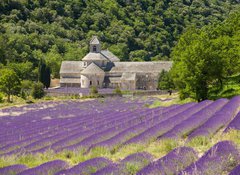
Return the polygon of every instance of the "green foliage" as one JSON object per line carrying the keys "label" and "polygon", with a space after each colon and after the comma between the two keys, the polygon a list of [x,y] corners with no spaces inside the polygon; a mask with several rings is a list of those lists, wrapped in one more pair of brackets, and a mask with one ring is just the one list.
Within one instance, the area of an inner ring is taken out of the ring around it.
{"label": "green foliage", "polygon": [[20,94],[23,99],[27,99],[29,96],[31,92],[33,82],[28,80],[23,80],[21,83],[21,93]]}
{"label": "green foliage", "polygon": [[32,79],[36,79],[36,75],[29,72],[32,72],[33,64],[31,62],[27,61],[28,62],[18,63],[11,63],[7,64],[7,68],[8,67],[14,70],[17,74],[21,80],[27,79],[32,80]]}
{"label": "green foliage", "polygon": [[0,103],[3,103],[4,101],[4,93],[3,95],[0,91]]}
{"label": "green foliage", "polygon": [[98,95],[98,90],[96,86],[92,86],[90,90],[90,95],[94,95],[92,96]]}
{"label": "green foliage", "polygon": [[174,85],[172,78],[169,72],[168,72],[164,70],[162,70],[162,72],[160,74],[159,79],[158,88],[162,90],[171,90],[175,88]]}
{"label": "green foliage", "polygon": [[234,22],[240,20],[240,12],[231,15],[231,17],[223,23],[216,25],[207,26],[201,29],[194,28],[190,28],[180,39],[172,54],[174,62],[173,68],[171,73],[175,84],[180,91],[182,98],[192,97],[200,101],[209,98],[209,89],[219,87],[221,90],[223,86],[223,79],[234,74],[238,73],[240,68],[240,61],[239,42],[237,42],[237,38],[239,38],[240,24],[239,22]]}
{"label": "green foliage", "polygon": [[48,89],[50,87],[51,79],[51,71],[49,66],[47,64],[46,66],[45,60],[44,62],[42,58],[39,63],[39,74],[38,72],[39,76],[39,80],[44,86],[45,87]]}
{"label": "green foliage", "polygon": [[14,95],[18,95],[20,91],[20,87],[21,83],[19,78],[17,74],[11,69],[7,69],[1,69],[0,72],[0,88],[1,92],[2,92],[7,95],[7,99],[9,103],[11,100],[11,96]]}
{"label": "green foliage", "polygon": [[127,174],[131,175],[135,175],[140,169],[139,165],[134,163],[126,163],[125,167],[126,169]]}
{"label": "green foliage", "polygon": [[44,95],[44,88],[43,90],[44,86],[42,83],[39,82],[34,84],[33,83],[32,90],[31,94],[34,99],[39,99],[43,97]]}
{"label": "green foliage", "polygon": [[120,88],[119,87],[115,87],[117,88],[114,90],[114,94],[115,93],[119,95],[122,95],[122,92]]}
{"label": "green foliage", "polygon": [[[29,75],[33,81],[37,74],[32,74],[37,66],[40,59],[45,58],[47,66],[48,64],[52,71],[53,77],[59,77],[59,73],[60,65],[62,60],[79,60],[87,53],[89,40],[94,35],[98,35],[103,43],[103,49],[109,49],[123,60],[147,61],[152,60],[168,60],[173,47],[176,45],[176,42],[187,27],[194,25],[198,27],[219,22],[224,20],[228,16],[229,12],[235,10],[239,2],[235,1],[215,0],[204,1],[172,0],[153,1],[151,0],[138,1],[106,0],[91,0],[87,1],[77,0],[53,0],[49,1],[23,0],[19,1],[15,0],[4,0],[0,2],[0,62],[5,65],[8,63],[22,63],[31,62],[32,64]],[[22,80],[23,78],[19,75]]]}

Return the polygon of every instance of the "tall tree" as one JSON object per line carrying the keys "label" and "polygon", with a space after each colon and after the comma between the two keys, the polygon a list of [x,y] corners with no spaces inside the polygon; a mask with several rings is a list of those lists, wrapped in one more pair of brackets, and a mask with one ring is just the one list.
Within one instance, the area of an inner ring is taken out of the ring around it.
{"label": "tall tree", "polygon": [[240,72],[240,62],[239,41],[240,23],[236,21],[240,21],[240,14],[239,12],[232,15],[231,18],[220,24],[216,25],[207,26],[201,29],[194,28],[190,28],[186,33],[182,35],[176,47],[174,48],[172,56],[174,62],[173,67],[171,72],[174,82],[179,90],[182,98],[192,97],[200,101],[207,99],[209,95],[209,89],[218,86],[218,82],[220,82],[220,89],[222,85],[222,80],[227,77]]}
{"label": "tall tree", "polygon": [[48,89],[50,87],[51,79],[51,71],[49,66],[47,66],[45,72],[46,77],[45,82],[45,87]]}
{"label": "tall tree", "polygon": [[11,69],[4,69],[0,70],[0,90],[7,95],[7,101],[10,102],[11,102],[11,96],[14,95],[18,95],[20,91],[21,87],[21,83],[19,78],[17,74]]}

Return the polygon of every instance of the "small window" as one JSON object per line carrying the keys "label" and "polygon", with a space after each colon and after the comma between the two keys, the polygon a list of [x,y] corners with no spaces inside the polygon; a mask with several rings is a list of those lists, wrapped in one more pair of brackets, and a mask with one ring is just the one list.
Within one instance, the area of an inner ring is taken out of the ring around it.
{"label": "small window", "polygon": [[92,85],[92,81],[90,81],[90,87]]}
{"label": "small window", "polygon": [[97,47],[95,46],[93,46],[93,52],[96,52],[97,51]]}
{"label": "small window", "polygon": [[98,85],[100,85],[99,80],[97,82]]}

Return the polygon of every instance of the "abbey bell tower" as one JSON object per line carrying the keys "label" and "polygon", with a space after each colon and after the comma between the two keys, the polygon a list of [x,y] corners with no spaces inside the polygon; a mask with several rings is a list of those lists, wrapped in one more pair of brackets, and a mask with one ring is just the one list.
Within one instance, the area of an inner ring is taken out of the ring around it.
{"label": "abbey bell tower", "polygon": [[97,37],[98,36],[93,36],[92,40],[90,42],[90,52],[95,53],[100,53],[101,51],[101,45]]}

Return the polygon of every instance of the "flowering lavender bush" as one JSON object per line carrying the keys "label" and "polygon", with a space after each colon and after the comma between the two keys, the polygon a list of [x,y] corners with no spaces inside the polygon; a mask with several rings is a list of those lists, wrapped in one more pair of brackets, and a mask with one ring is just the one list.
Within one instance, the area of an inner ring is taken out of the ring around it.
{"label": "flowering lavender bush", "polygon": [[233,169],[229,174],[230,175],[239,175],[240,171],[240,165],[239,165]]}
{"label": "flowering lavender bush", "polygon": [[156,139],[163,134],[167,132],[171,129],[176,125],[178,124],[183,120],[188,118],[192,115],[197,112],[211,103],[213,103],[210,101],[204,101],[198,104],[192,103],[190,103],[184,106],[182,106],[183,111],[180,110],[176,115],[168,115],[169,118],[164,121],[157,124],[135,137],[134,137],[125,143],[125,144],[140,143],[146,143],[152,140],[154,140]]}
{"label": "flowering lavender bush", "polygon": [[225,130],[224,132],[226,132],[231,129],[240,130],[240,112],[239,112],[236,117],[232,120]]}
{"label": "flowering lavender bush", "polygon": [[219,129],[223,127],[232,120],[235,116],[239,109],[240,100],[240,96],[235,96],[237,97],[232,98],[227,104],[223,106],[221,110],[216,113],[201,126],[194,131],[189,135],[189,139],[193,138],[197,136],[210,136],[217,132]]}
{"label": "flowering lavender bush", "polygon": [[163,135],[161,138],[172,138],[176,139],[180,137],[186,136],[192,131],[200,126],[210,118],[215,113],[225,105],[228,101],[227,99],[219,99],[201,110],[179,124]]}
{"label": "flowering lavender bush", "polygon": [[23,171],[17,175],[47,175],[45,174],[49,175],[53,175],[57,172],[67,168],[70,166],[65,162],[61,160],[53,160],[55,161],[48,162],[34,168],[26,169],[28,170]]}
{"label": "flowering lavender bush", "polygon": [[175,149],[162,158],[158,159],[158,160],[151,163],[138,172],[137,171],[137,175],[159,175],[172,174],[176,174],[188,166],[196,160],[197,160],[197,154],[192,148],[186,147],[180,147]]}
{"label": "flowering lavender bush", "polygon": [[223,141],[218,143],[211,148],[197,161],[191,164],[191,165],[181,172],[181,175],[185,175],[186,174],[191,175],[200,174],[204,174],[213,175],[220,174],[223,172],[228,172],[235,167],[238,163],[240,159],[239,153],[235,146],[234,146],[232,142],[228,141]]}
{"label": "flowering lavender bush", "polygon": [[111,174],[118,175],[129,175],[136,174],[136,172],[153,161],[153,157],[151,154],[144,152],[139,152],[141,153],[136,153],[128,156],[122,160],[117,164],[115,163],[111,164],[93,174],[96,175],[113,175]]}
{"label": "flowering lavender bush", "polygon": [[60,171],[55,175],[71,175],[82,174],[87,175],[95,173],[96,171],[101,169],[108,165],[112,164],[112,162],[106,158],[98,157],[99,158],[94,158],[81,163],[67,170]]}
{"label": "flowering lavender bush", "polygon": [[27,169],[28,168],[24,165],[18,164],[14,165],[12,165],[7,167],[1,168],[0,169],[0,175],[15,175],[22,172],[23,171]]}

